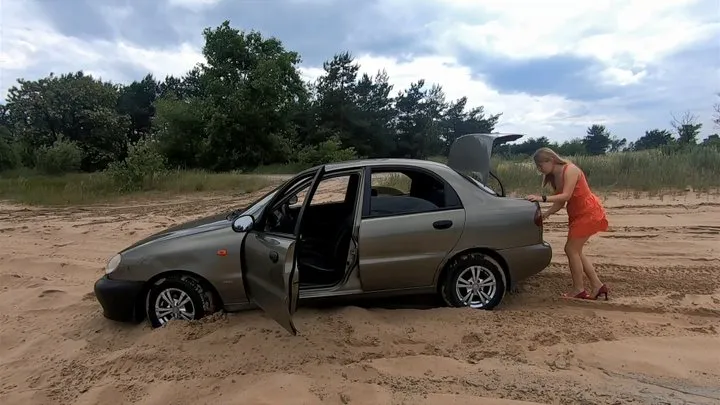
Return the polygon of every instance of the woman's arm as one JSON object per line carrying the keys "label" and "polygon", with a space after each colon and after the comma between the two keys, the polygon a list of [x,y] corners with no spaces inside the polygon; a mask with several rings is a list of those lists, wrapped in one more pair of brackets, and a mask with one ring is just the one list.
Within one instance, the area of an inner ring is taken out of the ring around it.
{"label": "woman's arm", "polygon": [[566,202],[564,201],[557,201],[553,203],[553,204],[548,210],[543,213],[543,218],[548,218],[549,216],[554,214],[565,206]]}
{"label": "woman's arm", "polygon": [[530,195],[526,197],[529,201],[561,203],[563,204],[556,208],[554,204],[550,210],[550,214],[554,213],[562,207],[571,197],[580,175],[580,170],[574,165],[567,168],[564,173],[563,182],[563,188],[561,192],[557,194],[546,196]]}
{"label": "woman's arm", "polygon": [[563,189],[561,193],[553,195],[547,196],[545,202],[562,202],[563,204],[569,200],[572,196],[573,191],[579,178],[580,172],[576,166],[572,165],[568,167],[564,174],[563,185]]}

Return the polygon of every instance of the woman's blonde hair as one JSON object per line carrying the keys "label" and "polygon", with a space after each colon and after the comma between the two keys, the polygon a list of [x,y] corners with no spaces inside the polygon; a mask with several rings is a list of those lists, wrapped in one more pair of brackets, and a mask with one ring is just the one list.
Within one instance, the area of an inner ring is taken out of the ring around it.
{"label": "woman's blonde hair", "polygon": [[[533,159],[536,165],[546,162],[552,162],[558,165],[565,165],[570,163],[570,161],[563,158],[553,150],[547,147],[540,147],[533,155]],[[549,183],[556,191],[556,181],[554,173],[551,173],[543,175],[542,187],[545,187]]]}

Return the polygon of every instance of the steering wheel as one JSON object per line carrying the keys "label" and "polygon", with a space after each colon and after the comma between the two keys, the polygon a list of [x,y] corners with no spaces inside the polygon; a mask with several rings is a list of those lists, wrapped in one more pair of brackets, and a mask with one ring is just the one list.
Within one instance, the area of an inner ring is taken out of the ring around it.
{"label": "steering wheel", "polygon": [[284,218],[288,216],[289,202],[285,202],[281,207],[281,213],[283,217]]}
{"label": "steering wheel", "polygon": [[282,223],[286,213],[287,212],[284,204],[279,207],[279,208],[272,211],[271,213],[271,217],[270,217],[273,221],[269,222],[270,228],[276,229],[279,228]]}
{"label": "steering wheel", "polygon": [[281,205],[278,209],[273,211],[273,228],[283,228],[287,224],[292,222],[292,217],[288,211],[289,207],[287,202]]}

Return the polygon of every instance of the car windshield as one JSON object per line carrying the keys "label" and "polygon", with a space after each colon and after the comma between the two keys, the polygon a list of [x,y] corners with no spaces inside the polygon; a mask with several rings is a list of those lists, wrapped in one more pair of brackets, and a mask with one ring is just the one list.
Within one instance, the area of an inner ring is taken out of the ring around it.
{"label": "car windshield", "polygon": [[265,207],[283,185],[277,187],[259,199],[243,210],[244,209],[238,209],[234,211],[228,216],[228,220],[232,220],[232,219],[241,215],[251,215],[256,218],[261,210]]}
{"label": "car windshield", "polygon": [[[227,218],[231,220],[241,215],[252,215],[257,220],[261,212],[269,202],[273,199],[280,189],[286,186],[287,182],[293,180],[289,180],[284,182],[262,197],[244,209],[238,209],[229,214]],[[311,177],[307,175],[298,180],[294,180],[295,184],[290,190],[305,187],[308,181]]]}
{"label": "car windshield", "polygon": [[466,174],[456,170],[454,171],[457,173],[466,180],[477,187],[488,193],[493,195],[497,195],[497,193],[489,187],[483,184],[477,180],[470,176]]}

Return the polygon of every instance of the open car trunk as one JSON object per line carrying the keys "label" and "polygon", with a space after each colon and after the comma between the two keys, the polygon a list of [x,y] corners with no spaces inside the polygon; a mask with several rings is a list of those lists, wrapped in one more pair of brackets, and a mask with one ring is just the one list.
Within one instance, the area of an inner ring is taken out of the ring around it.
{"label": "open car trunk", "polygon": [[490,176],[494,177],[500,185],[501,190],[497,195],[504,196],[504,189],[499,178],[492,173],[490,169],[491,165],[491,158],[494,146],[517,140],[525,135],[519,134],[487,134],[479,133],[477,134],[467,134],[456,139],[453,143],[450,148],[448,159],[448,166],[457,171],[476,179],[485,186],[489,187],[488,183]]}

